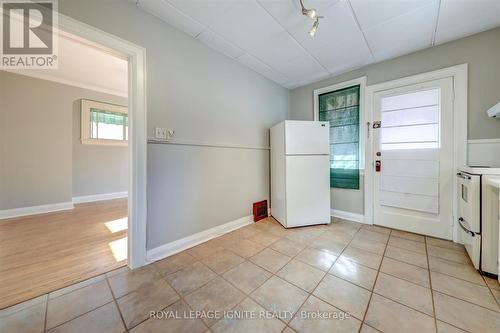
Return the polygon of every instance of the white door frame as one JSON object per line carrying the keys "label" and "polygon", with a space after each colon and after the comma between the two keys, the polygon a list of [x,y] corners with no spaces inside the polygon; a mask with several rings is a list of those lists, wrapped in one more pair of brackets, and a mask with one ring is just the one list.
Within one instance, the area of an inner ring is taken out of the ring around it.
{"label": "white door frame", "polygon": [[147,178],[147,155],[146,102],[146,49],[120,38],[74,19],[58,12],[59,28],[63,32],[70,33],[106,47],[112,52],[118,53],[128,58],[128,70],[129,80],[128,84],[129,116],[129,178],[128,201],[128,255],[127,263],[130,268],[136,268],[146,264],[146,234],[147,212],[146,192]]}
{"label": "white door frame", "polygon": [[[453,152],[453,171],[467,164],[467,126],[468,94],[468,64],[463,64],[428,72],[368,86],[366,90],[367,95],[365,109],[366,111],[365,120],[373,124],[373,99],[375,93],[404,86],[412,85],[434,80],[452,77],[453,83],[453,139],[454,143]],[[367,142],[365,149],[365,184],[364,188],[365,196],[365,222],[373,225],[374,205],[373,198],[374,184],[373,180],[374,176],[373,163],[373,136],[370,132],[370,138]],[[457,198],[453,194],[453,240],[458,241],[458,230],[456,221],[457,213]],[[453,184],[453,193],[457,193],[457,185],[455,181]]]}

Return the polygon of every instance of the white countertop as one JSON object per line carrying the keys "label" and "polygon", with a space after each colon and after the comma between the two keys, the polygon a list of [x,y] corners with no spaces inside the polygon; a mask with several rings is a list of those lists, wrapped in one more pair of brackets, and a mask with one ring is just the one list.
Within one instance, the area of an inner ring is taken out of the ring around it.
{"label": "white countertop", "polygon": [[500,176],[500,167],[493,167],[473,166],[466,166],[458,169],[461,171],[468,172],[468,173],[482,175],[496,175]]}
{"label": "white countertop", "polygon": [[489,177],[484,177],[483,179],[485,183],[486,184],[500,188],[500,177],[492,176],[487,176]]}

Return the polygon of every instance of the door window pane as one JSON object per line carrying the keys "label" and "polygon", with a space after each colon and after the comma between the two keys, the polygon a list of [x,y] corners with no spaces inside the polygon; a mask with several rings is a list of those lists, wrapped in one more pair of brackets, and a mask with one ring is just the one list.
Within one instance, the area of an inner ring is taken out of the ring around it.
{"label": "door window pane", "polygon": [[384,127],[388,127],[409,125],[428,124],[433,123],[437,124],[439,121],[439,109],[437,105],[433,106],[421,107],[399,110],[387,112],[382,112],[382,122]]}
{"label": "door window pane", "polygon": [[414,149],[435,149],[440,147],[440,110],[439,105],[440,97],[440,93],[439,89],[432,89],[428,90],[412,92],[390,96],[382,97],[381,104],[381,150]]}
{"label": "door window pane", "polygon": [[383,113],[385,111],[405,109],[408,108],[415,108],[424,106],[439,105],[439,89],[428,89],[430,90],[425,90],[389,96],[383,98],[381,104]]}

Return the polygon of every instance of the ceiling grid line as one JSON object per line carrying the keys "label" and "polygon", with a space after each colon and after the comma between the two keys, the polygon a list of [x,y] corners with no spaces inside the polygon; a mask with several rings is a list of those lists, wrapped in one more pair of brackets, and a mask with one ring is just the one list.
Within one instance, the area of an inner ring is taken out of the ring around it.
{"label": "ceiling grid line", "polygon": [[357,26],[363,37],[365,43],[367,47],[374,62],[376,61],[373,51],[360,24],[356,14],[353,8],[350,0],[347,0],[347,2]]}
{"label": "ceiling grid line", "polygon": [[431,46],[433,46],[435,45],[435,41],[437,33],[439,19],[441,7],[441,0],[438,0],[438,6],[436,18],[435,24],[435,28],[433,33],[431,42]]}

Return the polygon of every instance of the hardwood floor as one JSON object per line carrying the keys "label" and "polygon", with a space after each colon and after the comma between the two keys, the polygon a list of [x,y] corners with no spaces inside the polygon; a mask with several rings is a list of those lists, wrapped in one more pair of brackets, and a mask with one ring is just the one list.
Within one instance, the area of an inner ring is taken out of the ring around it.
{"label": "hardwood floor", "polygon": [[127,210],[127,199],[113,200],[76,205],[74,210],[0,220],[0,309],[10,306],[29,299],[115,269],[126,264]]}

